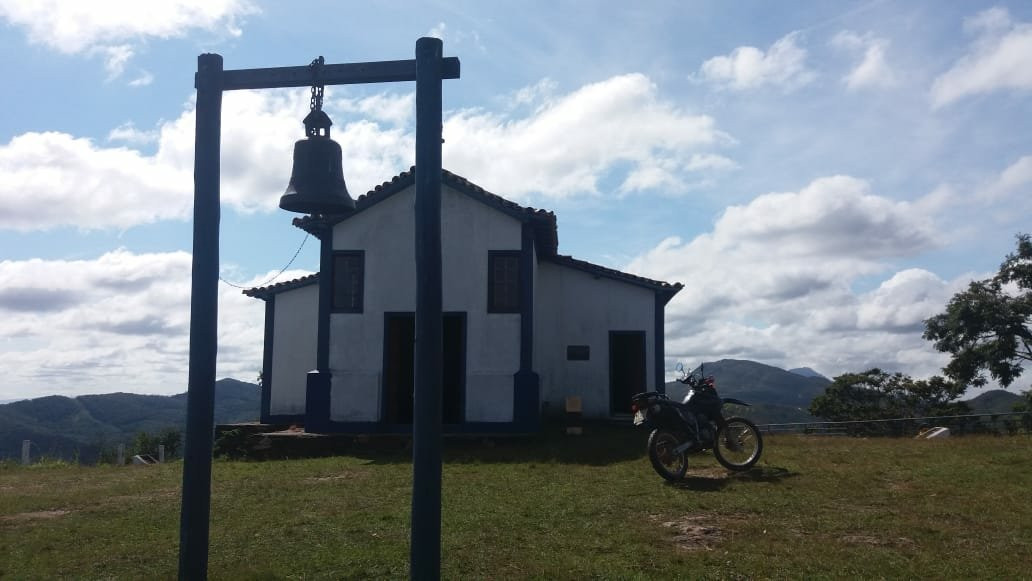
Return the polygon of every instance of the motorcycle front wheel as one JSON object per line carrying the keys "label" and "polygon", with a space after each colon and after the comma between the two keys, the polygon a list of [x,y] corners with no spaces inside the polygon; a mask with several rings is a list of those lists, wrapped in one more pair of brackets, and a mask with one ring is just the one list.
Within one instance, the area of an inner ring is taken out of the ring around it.
{"label": "motorcycle front wheel", "polygon": [[674,451],[681,442],[672,432],[656,429],[651,432],[648,442],[648,456],[655,471],[666,480],[673,482],[679,481],[683,479],[687,469],[687,454]]}
{"label": "motorcycle front wheel", "polygon": [[744,418],[733,417],[726,420],[724,427],[718,430],[714,447],[714,452],[718,461],[729,470],[740,471],[749,469],[759,460],[763,447],[762,437],[756,425]]}

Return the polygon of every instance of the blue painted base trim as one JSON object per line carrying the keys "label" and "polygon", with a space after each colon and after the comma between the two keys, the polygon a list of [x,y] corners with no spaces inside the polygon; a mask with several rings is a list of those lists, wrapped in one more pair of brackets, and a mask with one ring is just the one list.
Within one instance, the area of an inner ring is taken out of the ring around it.
{"label": "blue painted base trim", "polygon": [[[329,421],[320,428],[306,424],[305,431],[312,433],[337,434],[412,434],[412,424],[389,424],[378,422],[345,422]],[[526,426],[515,422],[468,422],[463,424],[443,425],[442,429],[443,435],[456,434],[525,434],[535,432],[536,428],[529,431]]]}

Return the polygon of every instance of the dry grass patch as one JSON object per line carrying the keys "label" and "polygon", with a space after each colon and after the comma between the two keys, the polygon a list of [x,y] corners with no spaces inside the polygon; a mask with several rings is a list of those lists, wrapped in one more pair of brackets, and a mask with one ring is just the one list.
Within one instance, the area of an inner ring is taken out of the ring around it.
{"label": "dry grass patch", "polygon": [[878,537],[867,535],[846,535],[839,538],[842,543],[853,545],[862,545],[876,547],[910,547],[915,544],[913,540],[905,537]]}
{"label": "dry grass patch", "polygon": [[319,476],[306,477],[303,482],[312,483],[329,483],[341,481],[347,481],[364,479],[369,476],[368,471],[362,470],[354,470],[348,469],[336,474]]}
{"label": "dry grass patch", "polygon": [[742,522],[747,518],[739,515],[720,515],[709,513],[697,513],[674,518],[661,515],[649,515],[650,520],[665,528],[670,529],[674,534],[668,539],[679,550],[691,552],[704,550],[710,551],[730,537],[734,535],[734,524]]}
{"label": "dry grass patch", "polygon": [[53,510],[26,512],[10,515],[0,516],[0,520],[10,522],[42,520],[54,519],[69,514],[69,510]]}

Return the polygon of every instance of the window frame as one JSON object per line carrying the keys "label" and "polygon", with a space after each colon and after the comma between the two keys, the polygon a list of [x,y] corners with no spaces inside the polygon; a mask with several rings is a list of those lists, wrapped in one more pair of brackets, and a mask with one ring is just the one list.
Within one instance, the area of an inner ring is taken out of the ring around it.
{"label": "window frame", "polygon": [[[332,254],[331,273],[330,312],[335,313],[364,313],[365,264],[365,250],[334,250]],[[357,290],[357,305],[338,306],[337,282],[338,258],[358,259],[357,270],[358,275]]]}
{"label": "window frame", "polygon": [[[522,312],[522,277],[521,250],[488,250],[487,313],[509,314]],[[515,286],[513,295],[514,299],[513,304],[499,304],[498,298],[495,292],[497,282],[496,271],[496,262],[500,259],[513,259],[515,263],[515,279],[511,284]]]}

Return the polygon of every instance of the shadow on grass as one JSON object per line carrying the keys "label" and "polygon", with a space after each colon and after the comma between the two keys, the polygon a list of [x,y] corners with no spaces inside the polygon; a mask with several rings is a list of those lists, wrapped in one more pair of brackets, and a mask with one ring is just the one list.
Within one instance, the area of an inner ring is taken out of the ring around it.
{"label": "shadow on grass", "polygon": [[737,482],[755,482],[778,483],[788,478],[797,476],[800,474],[781,467],[755,467],[749,470],[740,472],[730,472],[719,468],[690,470],[681,481],[667,484],[672,487],[699,492],[712,492],[721,490],[730,484]]}
{"label": "shadow on grass", "polygon": [[730,479],[742,481],[768,482],[775,483],[780,482],[788,478],[799,476],[799,472],[793,472],[785,468],[769,466],[770,467],[754,467],[749,470],[730,474]]}
{"label": "shadow on grass", "polygon": [[[495,463],[551,463],[602,466],[643,457],[646,451],[647,433],[620,426],[586,426],[582,435],[567,435],[557,426],[545,426],[540,433],[518,437],[486,437],[445,438],[442,462],[450,464]],[[384,447],[381,442],[354,443],[347,451],[348,455],[368,460],[372,464],[406,463],[411,461],[411,438],[395,440]]]}
{"label": "shadow on grass", "polygon": [[[538,432],[530,434],[476,434],[446,435],[443,440],[442,459],[445,463],[459,464],[476,463],[557,463],[601,466],[643,457],[646,451],[647,433],[635,429],[629,424],[599,423],[585,423],[582,435],[567,435],[564,426],[546,423]],[[262,433],[244,433],[238,429],[222,432],[215,442],[216,455],[236,460],[274,460],[337,456],[348,456],[366,460],[371,464],[395,464],[412,462],[412,434],[335,434],[312,437],[301,432],[277,433],[273,435]]]}

